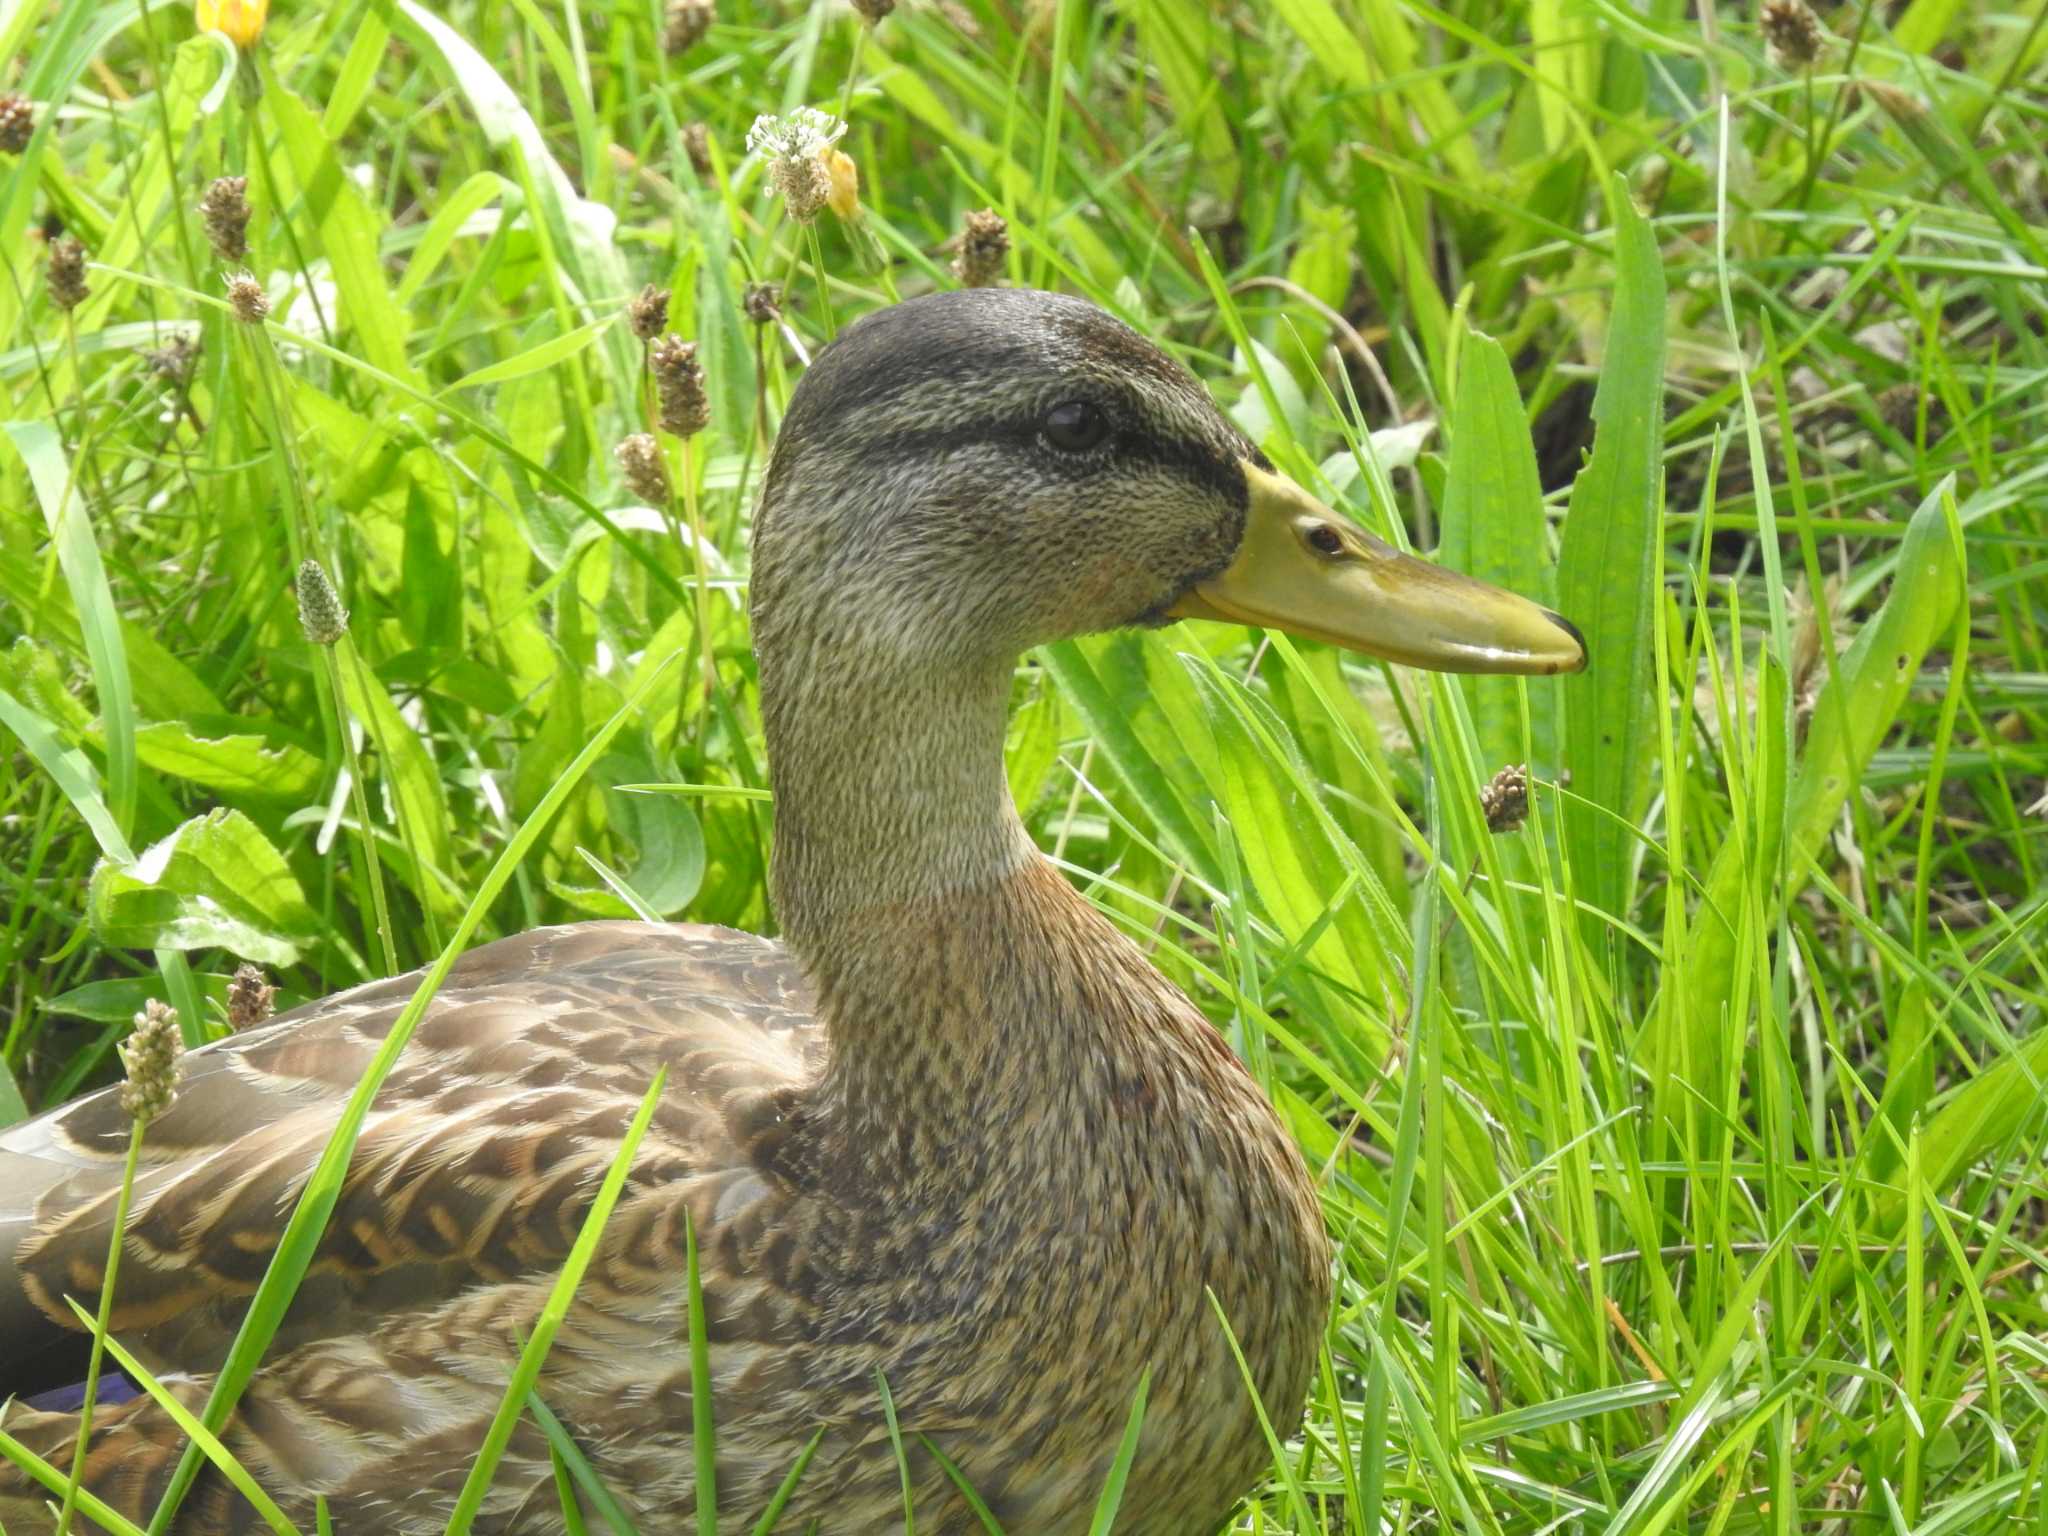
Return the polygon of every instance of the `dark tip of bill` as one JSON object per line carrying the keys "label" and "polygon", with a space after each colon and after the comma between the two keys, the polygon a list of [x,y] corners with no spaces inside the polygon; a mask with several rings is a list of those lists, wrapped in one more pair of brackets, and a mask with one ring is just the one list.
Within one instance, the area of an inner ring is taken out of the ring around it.
{"label": "dark tip of bill", "polygon": [[1583,670],[1588,663],[1589,657],[1583,634],[1572,622],[1554,611],[1544,610],[1545,617],[1569,635],[1578,648],[1579,658],[1576,666],[1570,670]]}

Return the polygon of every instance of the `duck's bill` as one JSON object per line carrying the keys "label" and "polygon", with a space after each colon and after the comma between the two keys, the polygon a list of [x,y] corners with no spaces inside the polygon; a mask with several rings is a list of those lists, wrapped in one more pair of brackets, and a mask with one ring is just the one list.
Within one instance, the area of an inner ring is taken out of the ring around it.
{"label": "duck's bill", "polygon": [[1581,670],[1587,663],[1581,635],[1564,617],[1503,589],[1399,552],[1336,514],[1289,479],[1245,462],[1250,501],[1244,537],[1230,566],[1197,585],[1169,610],[1172,617],[1214,619],[1281,630],[1401,663],[1447,672],[1542,675]]}

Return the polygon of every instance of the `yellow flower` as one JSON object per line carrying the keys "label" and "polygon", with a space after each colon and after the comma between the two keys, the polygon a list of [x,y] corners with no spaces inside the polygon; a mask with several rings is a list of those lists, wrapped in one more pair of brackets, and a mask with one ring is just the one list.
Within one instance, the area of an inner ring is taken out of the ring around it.
{"label": "yellow flower", "polygon": [[267,18],[270,0],[196,0],[195,19],[198,30],[202,32],[220,32],[226,36],[240,49],[245,51],[252,47],[262,34]]}
{"label": "yellow flower", "polygon": [[827,198],[828,205],[839,218],[850,221],[860,213],[859,180],[856,162],[848,155],[836,149],[827,149],[821,154],[830,179],[830,191]]}

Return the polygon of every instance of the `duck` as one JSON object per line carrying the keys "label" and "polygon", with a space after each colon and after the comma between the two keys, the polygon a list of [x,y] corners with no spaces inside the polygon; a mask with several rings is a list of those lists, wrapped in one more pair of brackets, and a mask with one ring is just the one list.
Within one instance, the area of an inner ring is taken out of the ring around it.
{"label": "duck", "polygon": [[[222,1438],[301,1530],[321,1500],[339,1532],[441,1532],[517,1358],[650,1081],[667,1084],[536,1390],[641,1532],[697,1529],[686,1246],[696,1240],[715,1424],[715,1509],[730,1528],[751,1530],[807,1445],[812,1453],[774,1530],[841,1535],[904,1531],[1060,1536],[1087,1531],[1142,1382],[1148,1395],[1115,1526],[1130,1536],[1203,1536],[1226,1523],[1298,1424],[1331,1307],[1333,1258],[1314,1181],[1291,1134],[1214,1025],[1034,844],[1005,786],[1004,725],[1019,657],[1059,639],[1193,618],[1269,628],[1426,668],[1539,676],[1584,666],[1578,631],[1541,605],[1391,548],[1281,474],[1180,362],[1083,298],[979,287],[912,298],[858,320],[819,353],[789,398],[753,522],[748,598],[775,815],[769,882],[779,939],[702,925],[601,921],[545,928],[479,946],[454,965],[375,1100],[314,1263]],[[354,987],[187,1054],[174,1101],[147,1130],[111,1315],[111,1332],[196,1411],[347,1096],[421,979],[419,972]],[[0,1327],[15,1360],[79,1336],[67,1296],[94,1310],[128,1132],[116,1089],[69,1103],[0,1134]],[[173,1421],[146,1396],[95,1409],[83,1481],[116,1512],[145,1524],[185,1443]],[[521,1419],[472,1529],[501,1536],[566,1530],[545,1435],[531,1415]],[[172,1529],[187,1536],[263,1529],[251,1505],[209,1469],[185,1496]],[[77,1414],[12,1402],[0,1428],[59,1468],[71,1465]],[[52,1529],[46,1493],[0,1462],[0,1520],[15,1536]]]}

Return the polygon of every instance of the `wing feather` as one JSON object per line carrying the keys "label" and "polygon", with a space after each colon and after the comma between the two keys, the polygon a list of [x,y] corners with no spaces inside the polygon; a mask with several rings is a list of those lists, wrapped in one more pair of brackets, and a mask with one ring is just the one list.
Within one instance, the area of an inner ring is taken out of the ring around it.
{"label": "wing feather", "polygon": [[[740,1160],[722,1110],[732,1096],[773,1091],[798,1078],[815,1043],[808,990],[777,945],[713,927],[595,923],[535,931],[479,948],[458,962],[375,1101],[324,1242],[278,1341],[281,1351],[361,1330],[387,1315],[559,1267],[653,1071],[667,1065],[671,1080],[628,1189],[648,1189]],[[189,1055],[177,1100],[147,1134],[113,1315],[114,1327],[152,1368],[215,1369],[347,1097],[419,982],[416,973],[352,989]],[[0,1261],[0,1331],[30,1352],[76,1327],[64,1296],[96,1307],[128,1128],[111,1089],[0,1133]]]}

